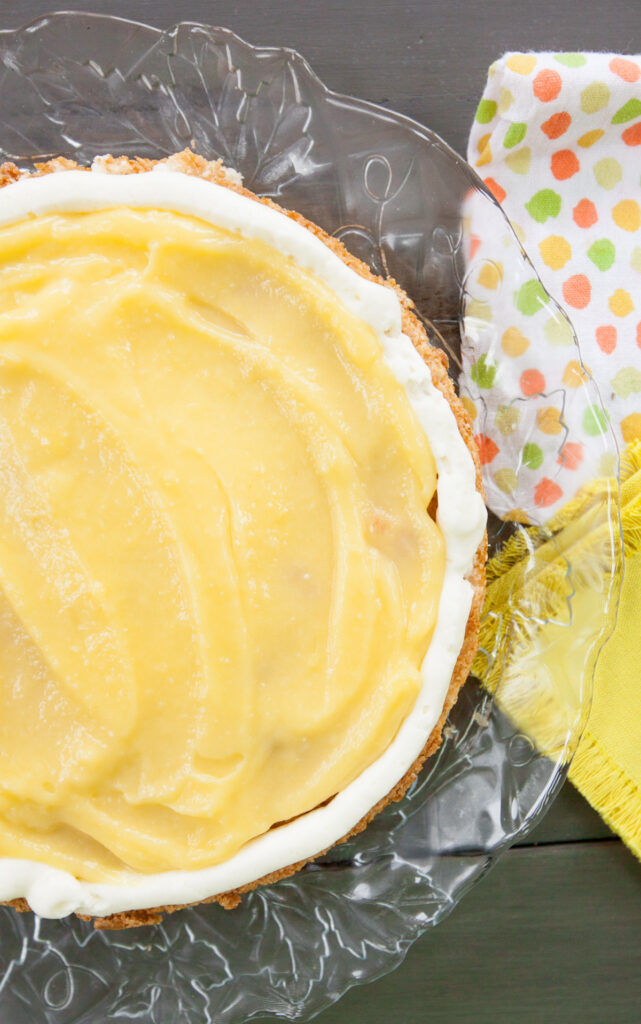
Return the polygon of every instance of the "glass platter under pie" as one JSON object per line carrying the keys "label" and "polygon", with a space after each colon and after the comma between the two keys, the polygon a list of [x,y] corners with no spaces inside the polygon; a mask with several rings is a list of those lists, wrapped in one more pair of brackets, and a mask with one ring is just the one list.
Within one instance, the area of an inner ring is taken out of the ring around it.
{"label": "glass platter under pie", "polygon": [[[564,733],[547,757],[500,711],[501,684],[492,696],[470,677],[449,720],[443,745],[402,802],[391,805],[362,833],[292,878],[250,894],[232,913],[212,904],[166,917],[162,925],[124,932],[99,932],[75,918],[55,922],[0,909],[0,1003],[3,1019],[20,1024],[40,1019],[65,1024],[113,1020],[236,1022],[271,1013],[294,1019],[312,1016],[353,986],[375,978],[397,966],[415,938],[442,919],[503,851],[532,828],[562,785],[588,711],[593,664],[613,619],[618,534],[615,511],[605,509],[612,556],[601,577],[602,610],[575,641],[583,673],[570,694],[557,695],[564,706]],[[536,276],[503,214],[468,166],[434,134],[400,115],[327,91],[300,56],[287,49],[256,49],[225,30],[184,23],[166,32],[108,16],[60,13],[15,31],[0,33],[0,156],[24,166],[61,154],[85,163],[104,153],[158,157],[190,146],[241,171],[247,186],[316,221],[379,273],[395,277],[415,302],[434,344],[446,348],[455,379],[463,367],[472,292],[463,207],[482,206],[484,228],[501,248],[502,289],[515,290]],[[490,517],[490,555],[520,526]],[[485,342],[500,361],[501,323],[484,321]],[[598,456],[614,455],[614,441],[607,430],[589,441]],[[481,394],[467,389],[482,428],[492,415]],[[503,378],[504,401],[526,402],[508,371]],[[578,389],[598,404],[596,391],[587,374]],[[540,522],[540,508],[520,508],[519,514]],[[548,299],[546,315],[564,317]],[[564,627],[573,622],[570,598]],[[513,473],[530,473],[519,461]]]}

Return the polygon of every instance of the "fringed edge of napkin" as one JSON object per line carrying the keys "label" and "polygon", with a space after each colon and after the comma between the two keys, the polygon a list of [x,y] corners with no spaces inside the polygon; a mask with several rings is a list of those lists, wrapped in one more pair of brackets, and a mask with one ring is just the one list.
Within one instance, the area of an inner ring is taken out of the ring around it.
{"label": "fringed edge of napkin", "polygon": [[[614,477],[592,480],[543,527],[529,527],[514,534],[488,565],[488,586],[481,629],[480,649],[472,669],[507,716],[534,740],[540,752],[556,759],[571,758],[575,745],[567,742],[578,730],[582,702],[579,691],[560,694],[541,667],[541,654],[546,642],[540,638],[545,630],[566,630],[570,625],[576,590],[603,592],[603,576],[611,573],[614,556],[616,573],[621,573],[620,546],[608,511],[617,500],[618,484]],[[641,820],[635,824],[641,802],[641,792],[599,747],[587,727],[570,770],[570,777],[610,826],[616,829],[637,853],[641,848]],[[622,455],[620,465],[623,548],[628,558],[641,551],[641,441],[634,441]]]}
{"label": "fringed edge of napkin", "polygon": [[569,778],[609,827],[616,832],[637,857],[641,860],[641,791],[621,769],[609,757],[591,735],[588,727],[584,732],[570,767]]}
{"label": "fringed edge of napkin", "polygon": [[[617,480],[599,479],[589,483],[543,527],[531,527],[514,534],[488,565],[488,588],[481,630],[481,650],[472,669],[489,692],[496,693],[497,702],[510,719],[533,738],[540,752],[554,757],[570,757],[572,752],[567,746],[567,736],[576,729],[576,717],[571,706],[565,708],[557,693],[538,672],[537,636],[556,618],[562,629],[576,587],[589,587],[591,577],[605,570],[610,573],[614,546],[608,503],[616,499]],[[617,832],[637,857],[641,857],[641,790],[603,749],[590,732],[589,720],[570,765],[569,777],[610,828]],[[620,459],[620,502],[624,555],[629,558],[641,552],[641,441],[634,441]]]}

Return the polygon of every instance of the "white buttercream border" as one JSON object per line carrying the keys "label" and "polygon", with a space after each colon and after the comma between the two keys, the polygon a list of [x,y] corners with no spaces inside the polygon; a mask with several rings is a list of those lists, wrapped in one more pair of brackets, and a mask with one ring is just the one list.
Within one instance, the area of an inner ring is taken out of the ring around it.
{"label": "white buttercream border", "polygon": [[0,226],[35,215],[57,212],[82,212],[114,206],[166,209],[197,217],[249,237],[260,238],[324,281],[350,310],[371,325],[382,343],[385,360],[404,388],[432,446],[438,474],[438,521],[446,542],[446,570],[434,634],[422,666],[423,685],[415,706],[387,751],[329,803],[251,841],[229,860],[212,868],[137,876],[133,883],[120,885],[82,882],[66,872],[29,860],[0,859],[0,902],[23,896],[38,915],[57,918],[75,912],[98,916],[170,904],[191,903],[236,888],[296,862],[308,859],[345,836],[399,781],[418,757],[441,713],[462,644],[474,590],[466,579],[485,530],[486,509],[476,487],[474,464],[448,402],[432,382],[428,367],[402,329],[402,310],[393,290],[362,278],[308,230],[280,212],[229,189],[158,165],[153,172],[121,176],[72,170],[40,177],[27,177],[0,189]]}

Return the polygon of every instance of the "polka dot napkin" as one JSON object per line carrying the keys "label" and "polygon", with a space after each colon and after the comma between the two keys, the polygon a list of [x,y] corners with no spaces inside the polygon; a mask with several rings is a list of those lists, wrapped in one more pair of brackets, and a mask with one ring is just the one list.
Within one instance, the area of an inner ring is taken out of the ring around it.
{"label": "polka dot napkin", "polygon": [[[641,57],[588,53],[508,53],[491,66],[484,94],[479,103],[469,141],[468,159],[503,207],[547,290],[567,312],[579,339],[583,360],[594,376],[619,443],[641,438]],[[517,320],[503,336],[502,358],[514,362],[513,370],[528,394],[569,390],[581,369],[562,321],[549,320],[537,345],[528,344]],[[559,508],[585,479],[608,467],[586,465],[580,440],[603,429],[601,410],[566,406],[563,413],[574,441],[571,450],[554,456],[562,469],[549,474],[550,485],[534,504]],[[527,437],[533,451],[545,453],[546,434],[554,431],[554,411],[539,412],[538,436]],[[507,431],[498,429],[484,440],[487,458],[496,459],[497,473],[501,473],[501,450]],[[518,294],[516,315],[528,314],[527,302],[537,303],[537,281],[532,280]],[[492,405],[492,382],[486,375],[484,397]],[[475,367],[476,383],[485,367]]]}

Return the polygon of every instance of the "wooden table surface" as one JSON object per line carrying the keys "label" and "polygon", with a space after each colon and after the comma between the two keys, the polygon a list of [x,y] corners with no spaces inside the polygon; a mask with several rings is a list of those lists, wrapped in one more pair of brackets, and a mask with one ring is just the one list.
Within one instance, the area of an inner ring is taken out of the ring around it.
{"label": "wooden table surface", "polygon": [[[374,984],[352,990],[335,1006],[317,1017],[318,1024],[545,1024],[638,1024],[641,1020],[641,866],[568,784],[543,822],[521,847],[513,848],[443,924],[415,944],[401,968]],[[630,51],[641,48],[641,5],[638,0],[374,0],[104,0],[61,3],[61,7],[117,14],[165,27],[181,19],[226,25],[254,44],[291,46],[301,52],[328,86],[396,109],[431,127],[462,154],[489,63],[507,49],[609,50]],[[55,0],[1,0],[0,28],[13,27],[51,10]]]}

